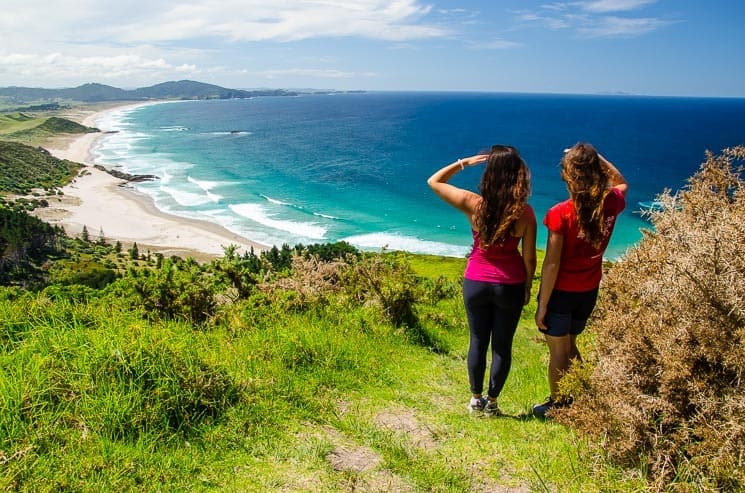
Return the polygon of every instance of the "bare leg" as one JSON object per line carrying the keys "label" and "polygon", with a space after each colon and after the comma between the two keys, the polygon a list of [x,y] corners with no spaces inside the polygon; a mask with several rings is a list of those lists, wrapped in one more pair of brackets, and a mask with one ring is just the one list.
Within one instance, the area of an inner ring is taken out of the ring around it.
{"label": "bare leg", "polygon": [[576,342],[577,335],[572,334],[570,337],[570,351],[569,358],[571,363],[577,362],[582,363],[582,358],[578,349]]}
{"label": "bare leg", "polygon": [[[545,335],[546,342],[549,348],[550,358],[548,369],[548,378],[551,394],[551,398],[556,399],[559,394],[558,382],[568,369],[572,358],[573,337],[568,334],[560,337],[555,336]],[[576,350],[576,357],[579,357],[579,352]],[[577,346],[574,346],[575,351]]]}

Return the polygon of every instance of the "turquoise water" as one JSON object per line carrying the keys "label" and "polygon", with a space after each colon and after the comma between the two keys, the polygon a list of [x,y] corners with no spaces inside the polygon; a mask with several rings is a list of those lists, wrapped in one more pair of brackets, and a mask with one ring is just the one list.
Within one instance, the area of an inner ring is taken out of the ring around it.
{"label": "turquoise water", "polygon": [[[630,183],[629,206],[619,220],[607,254],[614,258],[641,238],[640,228],[649,227],[634,209],[666,188],[677,189],[697,170],[706,149],[716,150],[745,142],[745,99],[715,99],[436,93],[364,93],[165,103],[118,110],[96,123],[104,130],[118,130],[101,140],[94,152],[97,162],[133,173],[158,175],[160,180],[136,185],[139,190],[151,196],[159,209],[172,214],[215,222],[241,235],[267,245],[345,241],[364,249],[395,249],[454,256],[464,256],[471,241],[467,218],[438,199],[426,184],[426,179],[441,166],[463,156],[481,152],[498,143],[516,145],[532,170],[533,188],[531,202],[541,220],[549,206],[567,197],[557,169],[562,149],[582,139],[590,142],[619,167]],[[453,179],[452,184],[476,190],[482,168],[468,168]],[[539,227],[539,248],[545,244],[545,228]]]}

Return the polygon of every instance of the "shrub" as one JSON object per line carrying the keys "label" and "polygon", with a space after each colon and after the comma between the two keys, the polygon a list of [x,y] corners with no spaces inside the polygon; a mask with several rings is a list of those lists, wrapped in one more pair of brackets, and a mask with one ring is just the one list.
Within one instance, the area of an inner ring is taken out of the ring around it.
{"label": "shrub", "polygon": [[347,265],[344,261],[338,260],[325,261],[314,255],[302,256],[296,253],[292,258],[290,274],[284,277],[280,277],[273,281],[264,283],[260,286],[261,290],[269,295],[271,300],[280,300],[279,291],[292,294],[291,298],[284,298],[288,308],[303,310],[316,306],[322,306],[327,304],[329,295],[341,291],[341,276],[342,268]]}
{"label": "shrub", "polygon": [[401,328],[411,342],[436,352],[447,352],[448,345],[434,332],[421,323],[416,304],[431,302],[437,295],[432,289],[422,288],[420,279],[414,275],[411,265],[403,255],[382,253],[355,257],[347,257],[349,264],[342,272],[341,281],[343,295],[354,304],[365,305],[375,307],[387,322]]}
{"label": "shrub", "polygon": [[343,284],[348,297],[362,304],[367,303],[374,304],[380,307],[387,320],[396,326],[407,326],[412,328],[418,325],[418,321],[415,311],[414,304],[417,300],[417,286],[416,279],[409,264],[401,261],[395,254],[376,254],[363,257],[357,261],[353,261],[343,275]]}
{"label": "shrub", "polygon": [[208,365],[188,348],[172,348],[162,343],[159,347],[143,347],[138,344],[116,349],[93,363],[94,370],[92,384],[96,390],[105,394],[96,396],[91,405],[111,403],[94,414],[102,417],[97,425],[101,432],[114,438],[136,437],[145,431],[154,431],[165,434],[176,432],[190,432],[203,422],[213,420],[240,399],[241,389],[223,369]]}
{"label": "shrub", "polygon": [[171,257],[163,260],[159,268],[130,268],[124,278],[110,287],[109,295],[127,300],[130,305],[142,309],[149,319],[180,319],[199,325],[204,323],[215,314],[218,304],[218,281],[206,266],[201,266],[192,259],[182,260]]}
{"label": "shrub", "polygon": [[609,456],[628,466],[642,466],[658,489],[674,484],[701,490],[739,490],[745,487],[745,316],[745,191],[740,164],[745,157],[745,146],[725,150],[719,157],[708,153],[705,161],[680,194],[663,193],[659,198],[664,210],[650,214],[656,232],[648,232],[640,243],[609,270],[592,325],[597,335],[591,356],[593,370],[578,386],[586,386],[572,408],[558,418],[600,437]]}
{"label": "shrub", "polygon": [[56,262],[50,271],[52,283],[64,286],[77,284],[89,287],[95,289],[102,289],[116,280],[117,276],[117,271],[99,262],[91,260],[85,260],[73,261],[65,260]]}

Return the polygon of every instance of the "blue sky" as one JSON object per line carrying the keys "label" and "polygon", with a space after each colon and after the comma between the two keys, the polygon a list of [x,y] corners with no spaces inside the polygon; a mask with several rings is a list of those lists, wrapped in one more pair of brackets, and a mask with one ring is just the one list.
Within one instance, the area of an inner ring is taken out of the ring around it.
{"label": "blue sky", "polygon": [[587,0],[567,1],[467,0],[463,1],[421,0],[131,0],[124,2],[93,0],[0,0],[3,13],[0,17],[0,86],[69,87],[92,81],[130,89],[170,80],[191,79],[237,88],[326,88],[330,89],[592,93],[745,97],[745,0]]}

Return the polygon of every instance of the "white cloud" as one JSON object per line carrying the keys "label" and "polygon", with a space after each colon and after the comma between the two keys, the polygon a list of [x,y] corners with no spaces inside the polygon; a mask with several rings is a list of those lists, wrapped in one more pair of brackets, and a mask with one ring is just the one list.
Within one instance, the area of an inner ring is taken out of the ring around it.
{"label": "white cloud", "polygon": [[669,24],[669,22],[653,18],[632,18],[610,17],[604,17],[591,25],[579,28],[579,33],[589,37],[602,37],[637,36],[653,31],[661,27]]}
{"label": "white cloud", "polygon": [[622,17],[618,15],[608,15],[612,13],[625,12],[639,9],[658,0],[589,0],[587,1],[557,2],[541,5],[539,9],[534,11],[521,11],[515,12],[517,20],[521,23],[522,27],[534,25],[539,25],[551,30],[572,30],[582,37],[629,37],[642,35],[669,25],[673,22],[655,17]]}
{"label": "white cloud", "polygon": [[495,50],[506,50],[518,48],[525,46],[521,43],[517,42],[503,39],[499,38],[495,38],[495,39],[483,41],[474,42],[469,45],[472,49]]}
{"label": "white cloud", "polygon": [[69,80],[79,79],[102,81],[122,79],[136,80],[149,78],[154,74],[179,74],[190,75],[200,72],[196,66],[187,64],[173,65],[161,58],[150,59],[135,55],[97,56],[77,57],[56,52],[44,54],[0,53],[0,73],[24,77],[30,79],[40,79],[52,83],[64,83]]}
{"label": "white cloud", "polygon": [[346,78],[353,78],[361,75],[356,73],[330,69],[313,69],[293,68],[291,69],[282,69],[262,71],[258,75],[271,79],[288,76],[293,77],[329,78],[331,79]]}
{"label": "white cloud", "polygon": [[204,38],[223,38],[235,41],[269,41],[286,42],[317,38],[340,37],[359,37],[390,41],[401,41],[446,36],[450,31],[442,26],[428,24],[422,20],[431,12],[431,7],[419,4],[417,0],[362,0],[351,2],[344,0],[288,0],[281,2],[270,0],[200,0],[189,3],[179,3],[150,15],[115,26],[107,31],[116,40],[129,43],[162,42]]}
{"label": "white cloud", "polygon": [[[4,42],[0,46],[0,85],[13,84],[26,85],[40,80],[44,84],[75,84],[92,79],[131,84],[198,74],[235,73],[235,69],[211,70],[214,66],[227,67],[267,57],[269,52],[284,58],[284,62],[298,65],[303,62],[290,56],[295,46],[287,42],[335,38],[360,38],[402,44],[453,35],[444,20],[423,0],[189,0],[129,0],[125,2],[90,0],[3,0],[0,28]],[[342,69],[338,71],[317,72],[315,77],[342,78],[349,74]],[[270,41],[254,52],[252,42]]]}
{"label": "white cloud", "polygon": [[586,11],[598,13],[604,13],[626,11],[634,10],[645,5],[656,2],[656,0],[595,0],[591,1],[577,2],[577,5],[581,6]]}

